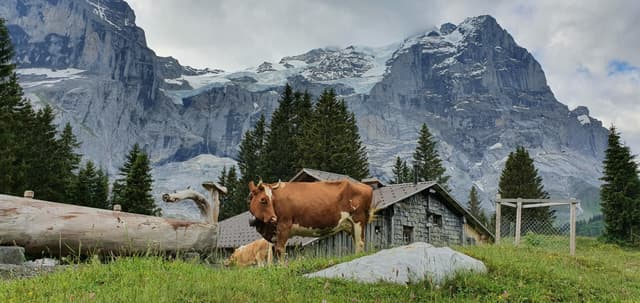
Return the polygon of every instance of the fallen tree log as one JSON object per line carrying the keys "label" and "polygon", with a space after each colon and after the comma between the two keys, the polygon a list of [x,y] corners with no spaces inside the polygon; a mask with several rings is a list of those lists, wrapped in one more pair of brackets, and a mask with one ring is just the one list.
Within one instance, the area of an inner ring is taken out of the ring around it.
{"label": "fallen tree log", "polygon": [[187,221],[71,205],[5,195],[0,195],[0,245],[21,245],[29,254],[44,254],[58,256],[88,254],[107,254],[126,255],[144,253],[190,251],[206,252],[215,249],[217,242],[217,224]]}

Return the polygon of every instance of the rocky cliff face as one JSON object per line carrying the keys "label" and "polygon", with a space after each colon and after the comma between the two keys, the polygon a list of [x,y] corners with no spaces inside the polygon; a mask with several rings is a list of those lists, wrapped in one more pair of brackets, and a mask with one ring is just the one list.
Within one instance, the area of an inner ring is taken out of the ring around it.
{"label": "rocky cliff face", "polygon": [[[469,18],[457,25],[449,23],[391,45],[379,48],[352,46],[342,49],[315,49],[301,55],[286,57],[276,63],[268,62],[240,72],[184,67],[172,58],[157,57],[146,45],[144,32],[134,24],[135,14],[123,0],[7,0],[0,3],[0,15],[6,18],[16,49],[20,78],[28,97],[35,102],[54,105],[61,122],[71,122],[83,143],[81,152],[114,173],[133,142],[139,142],[164,174],[170,174],[166,167],[195,167],[191,165],[173,165],[177,161],[186,161],[202,154],[211,154],[220,157],[234,157],[243,133],[252,127],[261,113],[270,118],[285,82],[317,95],[326,87],[334,87],[356,114],[362,137],[368,149],[372,172],[382,179],[388,178],[396,155],[410,160],[421,124],[426,122],[439,141],[439,146],[455,196],[464,203],[472,183],[479,187],[486,205],[496,191],[499,174],[509,153],[518,145],[527,146],[543,177],[547,189],[556,197],[574,196],[591,201],[597,186],[606,140],[606,129],[583,107],[571,110],[556,100],[548,86],[541,66],[527,50],[518,46],[510,35],[490,15]],[[201,182],[204,174],[194,173],[193,187]],[[172,180],[158,175],[157,180]]]}
{"label": "rocky cliff face", "polygon": [[547,84],[542,68],[529,52],[517,45],[509,34],[490,15],[467,19],[457,26],[447,24],[436,30],[407,39],[391,57],[383,80],[375,85],[368,95],[353,98],[352,106],[359,114],[359,120],[365,141],[372,144],[372,162],[380,164],[387,173],[391,164],[389,155],[406,154],[414,145],[418,125],[425,121],[441,142],[441,153],[446,163],[457,198],[464,202],[472,183],[486,194],[495,194],[500,173],[508,155],[516,146],[521,145],[529,149],[545,181],[546,188],[553,196],[566,198],[578,196],[583,199],[594,199],[574,189],[578,187],[597,187],[601,164],[606,146],[607,133],[600,122],[590,117],[587,108],[579,107],[572,111],[556,100]]}

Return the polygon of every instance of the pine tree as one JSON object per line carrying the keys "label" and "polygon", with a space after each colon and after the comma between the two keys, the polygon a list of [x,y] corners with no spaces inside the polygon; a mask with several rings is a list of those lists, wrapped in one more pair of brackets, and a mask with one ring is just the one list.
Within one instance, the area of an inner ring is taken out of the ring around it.
{"label": "pine tree", "polygon": [[295,152],[297,149],[293,126],[295,95],[291,86],[287,84],[283,93],[280,99],[278,108],[274,111],[266,139],[265,147],[264,160],[265,166],[263,171],[269,175],[261,176],[267,181],[287,180],[293,176],[296,171],[296,165]]}
{"label": "pine tree", "polygon": [[149,160],[147,154],[141,151],[138,144],[135,144],[127,156],[126,161],[120,169],[121,178],[115,181],[112,193],[112,204],[120,204],[122,211],[127,212],[150,215],[159,215],[160,209],[156,207],[153,197],[151,195],[152,184],[151,169]]}
{"label": "pine tree", "polygon": [[472,186],[469,195],[468,208],[469,212],[483,224],[484,224],[486,227],[489,223],[488,219],[486,215],[482,210],[482,209],[475,186]]}
{"label": "pine tree", "polygon": [[84,166],[79,171],[76,179],[72,197],[69,201],[69,203],[79,205],[96,208],[106,209],[110,209],[110,207],[107,199],[108,191],[108,179],[102,169],[97,169],[92,161],[87,161]]}
{"label": "pine tree", "polygon": [[0,193],[7,193],[21,196],[24,189],[23,180],[25,179],[24,172],[18,164],[25,162],[21,160],[21,153],[25,148],[24,136],[23,132],[28,126],[28,120],[33,119],[34,113],[29,103],[23,97],[22,89],[19,85],[15,71],[15,66],[12,62],[14,53],[8,30],[5,25],[5,20],[0,17],[0,173]]}
{"label": "pine tree", "polygon": [[69,199],[70,188],[74,179],[73,171],[77,168],[80,156],[73,151],[79,146],[68,125],[60,135],[53,122],[55,117],[51,107],[45,106],[42,110],[34,111],[29,102],[23,98],[23,92],[18,83],[14,65],[11,61],[14,53],[7,28],[4,19],[0,19],[0,193],[7,193],[21,196],[24,190],[35,190],[37,198],[54,201],[63,202]]}
{"label": "pine tree", "polygon": [[265,118],[262,114],[259,120],[258,120],[253,129],[246,132],[240,144],[240,149],[238,155],[238,165],[241,176],[241,182],[244,183],[248,190],[247,184],[251,181],[255,181],[265,175],[263,168],[265,164],[264,155],[266,128]]}
{"label": "pine tree", "polygon": [[95,167],[92,161],[86,161],[85,166],[80,169],[77,176],[77,180],[75,185],[73,199],[69,202],[73,204],[85,206],[90,207],[96,207],[93,196],[94,182],[96,175]]}
{"label": "pine tree", "polygon": [[92,181],[93,187],[92,191],[93,199],[96,208],[111,209],[111,206],[108,199],[109,189],[108,180],[108,176],[102,168],[97,170],[95,178],[93,182]]}
{"label": "pine tree", "polygon": [[222,196],[221,201],[221,206],[219,220],[223,220],[241,213],[247,211],[248,209],[246,201],[248,190],[243,190],[248,186],[242,184],[240,179],[237,174],[235,165],[233,166],[227,171],[224,167],[218,182],[227,188],[227,194]]}
{"label": "pine tree", "polygon": [[443,175],[446,171],[442,164],[436,149],[436,143],[426,124],[422,124],[416,149],[413,155],[414,165],[417,169],[418,181],[435,181],[443,187],[447,188],[447,182],[450,176]]}
{"label": "pine tree", "polygon": [[155,202],[151,194],[153,179],[152,181],[150,163],[146,153],[140,152],[135,159],[129,169],[123,193],[121,204],[122,211],[148,215],[158,215],[160,210],[160,209],[156,207]]}
{"label": "pine tree", "polygon": [[[510,153],[500,178],[498,192],[502,198],[544,199],[548,199],[548,195],[544,190],[542,180],[537,171],[529,154],[524,147],[520,146],[515,151]],[[523,226],[522,232],[525,233],[529,230],[540,233],[552,226],[555,218],[554,213],[549,207],[537,207],[523,210],[523,217],[531,218],[531,223],[529,227]],[[502,212],[503,216],[515,218],[516,209],[508,207],[503,207]]]}
{"label": "pine tree", "polygon": [[75,151],[80,145],[73,133],[71,125],[67,123],[57,143],[58,146],[57,157],[56,161],[59,161],[60,174],[59,177],[64,184],[65,191],[64,194],[64,198],[60,201],[65,202],[69,201],[74,197],[72,192],[76,178],[74,173],[78,168],[81,158],[80,154],[76,153]]}
{"label": "pine tree", "polygon": [[303,157],[303,151],[302,146],[304,143],[304,125],[311,117],[313,110],[312,97],[306,90],[304,93],[296,92],[294,102],[294,109],[292,121],[292,131],[296,149],[295,148],[293,160],[297,171],[303,167],[300,164]]}
{"label": "pine tree", "polygon": [[367,155],[365,148],[361,142],[354,113],[348,111],[344,100],[338,100],[334,91],[330,89],[324,91],[317,101],[310,117],[305,122],[303,128],[303,136],[299,145],[301,158],[299,167],[306,167],[348,175],[359,180],[369,175]]}
{"label": "pine tree", "polygon": [[24,136],[23,140],[25,144],[20,151],[18,167],[24,170],[24,179],[19,183],[22,184],[21,192],[28,189],[34,190],[39,199],[62,202],[65,199],[67,191],[65,187],[67,181],[59,176],[66,175],[71,171],[62,171],[68,167],[63,167],[63,159],[61,159],[56,127],[53,121],[55,117],[53,110],[50,106],[45,106],[44,108],[35,113],[35,117],[28,122],[27,127],[23,130]]}
{"label": "pine tree", "polygon": [[608,147],[605,153],[604,168],[604,173],[601,179],[603,183],[600,190],[602,212],[604,217],[605,229],[604,235],[607,240],[614,242],[631,244],[640,233],[640,180],[638,177],[638,168],[633,156],[628,147],[623,145],[620,141],[620,136],[615,127],[613,126],[609,129]]}
{"label": "pine tree", "polygon": [[123,165],[119,170],[119,177],[114,181],[112,189],[112,193],[111,204],[113,205],[118,204],[122,205],[125,186],[126,186],[126,179],[128,175],[135,160],[141,152],[139,145],[135,143],[132,148],[129,152],[125,157],[125,161]]}
{"label": "pine tree", "polygon": [[411,168],[407,165],[406,161],[402,160],[400,157],[396,157],[396,161],[392,169],[392,171],[394,178],[391,183],[394,184],[399,184],[404,183],[413,182],[413,173]]}

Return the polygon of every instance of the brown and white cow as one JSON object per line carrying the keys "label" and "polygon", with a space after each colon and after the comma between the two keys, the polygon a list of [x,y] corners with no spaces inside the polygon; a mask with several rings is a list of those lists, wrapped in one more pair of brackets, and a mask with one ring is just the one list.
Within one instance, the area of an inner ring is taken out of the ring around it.
{"label": "brown and white cow", "polygon": [[275,225],[275,239],[276,253],[279,257],[284,253],[287,240],[293,236],[321,237],[331,235],[343,230],[351,234],[354,241],[356,253],[364,250],[364,230],[366,225],[373,216],[372,197],[372,188],[362,183],[354,183],[345,179],[340,181],[320,182],[279,182],[275,184],[265,184],[261,182],[256,186],[252,180],[249,184],[250,194],[249,210],[256,219],[266,224],[267,227]]}
{"label": "brown and white cow", "polygon": [[232,255],[223,263],[227,266],[232,265],[244,266],[255,265],[262,266],[266,264],[268,265],[272,263],[272,250],[273,244],[272,244],[264,239],[259,239],[236,249]]}

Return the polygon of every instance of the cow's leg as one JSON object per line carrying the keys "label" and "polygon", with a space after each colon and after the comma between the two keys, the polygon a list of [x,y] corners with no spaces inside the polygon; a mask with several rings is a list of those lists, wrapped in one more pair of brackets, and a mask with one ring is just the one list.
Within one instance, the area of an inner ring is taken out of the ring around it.
{"label": "cow's leg", "polygon": [[288,241],[291,229],[292,223],[278,222],[277,226],[277,230],[275,248],[275,255],[278,260],[283,261],[286,254],[286,242]]}
{"label": "cow's leg", "polygon": [[364,229],[361,223],[359,222],[353,222],[352,225],[353,227],[352,232],[352,236],[355,248],[355,253],[359,253],[364,251]]}

